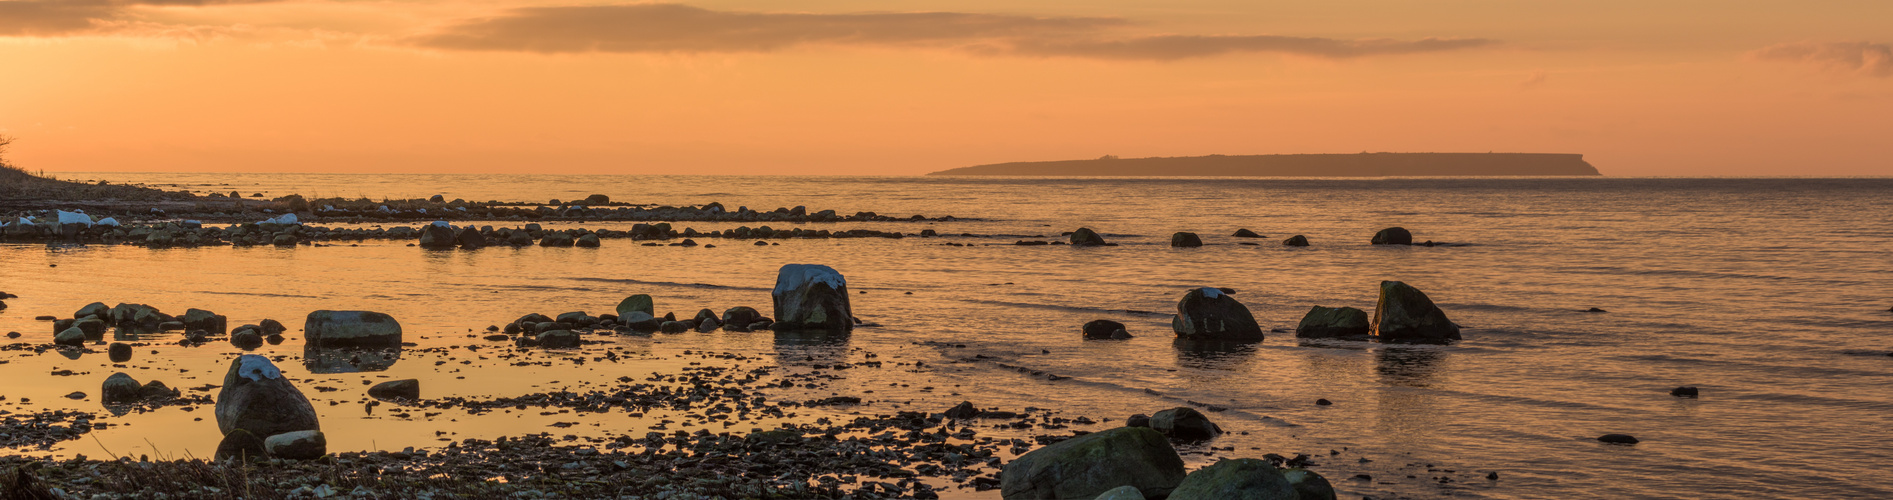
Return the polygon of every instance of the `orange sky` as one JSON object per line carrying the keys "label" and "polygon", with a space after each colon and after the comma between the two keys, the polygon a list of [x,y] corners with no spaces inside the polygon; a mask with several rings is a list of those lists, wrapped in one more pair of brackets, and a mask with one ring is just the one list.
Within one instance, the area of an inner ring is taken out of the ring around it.
{"label": "orange sky", "polygon": [[1794,2],[1501,0],[889,1],[703,1],[682,4],[490,0],[451,2],[300,0],[0,0],[0,133],[17,138],[8,158],[17,166],[54,171],[474,172],[781,174],[908,174],[1003,161],[1187,155],[1388,151],[1582,152],[1607,175],[1893,175],[1893,2],[1824,0]]}

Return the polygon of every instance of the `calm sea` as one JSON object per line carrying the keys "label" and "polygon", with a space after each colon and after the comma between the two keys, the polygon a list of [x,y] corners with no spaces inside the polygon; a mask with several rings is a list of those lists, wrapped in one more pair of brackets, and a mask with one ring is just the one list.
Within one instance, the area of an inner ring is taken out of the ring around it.
{"label": "calm sea", "polygon": [[[361,380],[422,377],[425,396],[506,396],[580,386],[682,365],[682,351],[732,352],[781,363],[791,359],[925,361],[926,373],[860,370],[810,396],[865,394],[884,403],[862,411],[942,410],[962,400],[1008,409],[1036,407],[1113,420],[1195,402],[1228,408],[1209,415],[1233,433],[1210,443],[1218,457],[1306,453],[1346,495],[1495,498],[1611,498],[1893,497],[1885,466],[1893,463],[1893,356],[1893,179],[1060,179],[467,175],[101,174],[71,176],[247,194],[490,200],[577,199],[596,192],[626,202],[824,209],[966,218],[950,222],[806,224],[816,229],[936,230],[947,238],[788,240],[775,247],[716,240],[717,248],[644,247],[612,239],[599,249],[526,247],[440,252],[379,240],[352,247],[149,249],[125,246],[0,245],[0,289],[19,295],[0,316],[0,328],[46,343],[52,334],[36,314],[68,315],[90,301],[147,303],[177,315],[194,306],[230,315],[232,325],[274,317],[296,328],[311,309],[369,309],[392,313],[419,345],[384,372],[317,375],[304,370],[299,340],[265,347],[317,402],[333,450],[438,446],[446,438],[644,431],[621,416],[454,415],[403,420],[363,413]],[[858,317],[876,325],[830,346],[778,342],[771,334],[697,333],[619,340],[648,359],[644,365],[466,366],[468,333],[530,313],[607,312],[629,293],[650,293],[664,312],[751,305],[767,313],[776,268],[787,263],[826,263],[847,275]],[[1402,280],[1428,293],[1464,329],[1464,340],[1447,346],[1391,346],[1345,341],[1301,341],[1288,332],[1236,349],[1200,351],[1173,346],[1168,314],[1190,287],[1228,287],[1269,328],[1291,330],[1311,305],[1371,308],[1381,280]],[[0,353],[1,410],[99,409],[97,403],[60,398],[71,390],[92,391],[114,370],[180,387],[219,383],[233,347],[148,347],[125,369],[95,355],[74,359],[16,351]],[[114,417],[120,424],[55,448],[56,454],[208,456],[218,439],[208,407]],[[1093,228],[1120,247],[1009,246],[1016,239],[1052,239],[1079,226]],[[1374,247],[1368,238],[1389,225],[1453,247]],[[1081,341],[1079,325],[1100,318],[1125,322],[1134,340]],[[1204,248],[1172,249],[1167,241],[1177,230],[1203,234]],[[1630,433],[1643,441],[1633,447],[1598,443],[1603,433]],[[1251,247],[1228,235],[1240,227],[1268,236]],[[1278,241],[1300,233],[1313,242],[1306,248],[1282,247]],[[1700,387],[1699,399],[1671,397],[1677,386]],[[728,229],[739,224],[688,222],[677,228]],[[1055,382],[1011,367],[1070,377]],[[555,420],[582,422],[572,429],[546,429]],[[341,385],[342,393],[315,393],[319,384]]]}

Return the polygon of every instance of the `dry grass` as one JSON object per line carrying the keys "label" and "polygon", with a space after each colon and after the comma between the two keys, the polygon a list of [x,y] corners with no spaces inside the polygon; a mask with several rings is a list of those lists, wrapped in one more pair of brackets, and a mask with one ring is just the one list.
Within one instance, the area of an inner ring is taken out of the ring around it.
{"label": "dry grass", "polygon": [[49,176],[37,175],[7,162],[4,155],[12,139],[6,136],[0,136],[0,201],[50,200],[59,201],[95,201],[118,200],[141,201],[184,200],[193,199],[193,194],[178,192],[170,192],[145,187],[109,184],[102,181],[95,184],[60,180]]}

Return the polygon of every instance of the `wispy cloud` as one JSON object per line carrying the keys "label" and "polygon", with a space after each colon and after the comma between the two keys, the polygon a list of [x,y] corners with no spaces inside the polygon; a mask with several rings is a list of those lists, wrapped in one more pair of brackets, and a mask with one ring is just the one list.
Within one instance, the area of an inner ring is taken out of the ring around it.
{"label": "wispy cloud", "polygon": [[[125,31],[154,32],[155,27],[128,18],[127,13],[132,8],[140,6],[201,6],[268,2],[274,0],[0,0],[0,36],[50,37],[121,32]],[[168,28],[157,32],[170,32]]]}
{"label": "wispy cloud", "polygon": [[1335,58],[1445,51],[1492,45],[1492,40],[1464,38],[1429,38],[1412,41],[1380,39],[1359,40],[1261,35],[1138,35],[1122,33],[1134,24],[1125,19],[1089,17],[1038,17],[998,14],[937,12],[821,14],[718,11],[676,4],[636,4],[624,5],[519,8],[449,26],[444,30],[410,39],[412,44],[436,49],[562,53],[603,52],[642,53],[762,52],[809,45],[914,46],[957,48],[984,54],[1150,60],[1172,60],[1248,52],[1271,52]]}
{"label": "wispy cloud", "polygon": [[1838,72],[1877,77],[1893,77],[1893,44],[1865,42],[1797,42],[1774,45],[1751,52],[1751,56],[1763,60],[1801,63],[1818,65]]}

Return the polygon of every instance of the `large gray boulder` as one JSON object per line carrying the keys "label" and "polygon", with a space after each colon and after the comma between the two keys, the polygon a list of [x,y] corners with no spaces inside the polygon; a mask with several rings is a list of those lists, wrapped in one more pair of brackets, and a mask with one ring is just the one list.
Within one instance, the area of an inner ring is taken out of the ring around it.
{"label": "large gray boulder", "polygon": [[1165,497],[1185,478],[1183,461],[1164,436],[1147,427],[1123,427],[1080,436],[1031,451],[1007,464],[1002,475],[1001,494],[1007,500],[1032,499],[1074,499],[1093,498],[1121,486],[1133,486],[1147,497]]}
{"label": "large gray boulder", "polygon": [[402,329],[398,322],[388,314],[366,311],[341,311],[319,310],[310,313],[306,318],[304,332],[306,344],[319,347],[380,346],[396,346],[402,342]]}
{"label": "large gray boulder", "polygon": [[637,294],[626,298],[617,305],[616,310],[617,315],[621,317],[627,316],[633,312],[641,312],[646,315],[654,317],[654,304],[652,299],[649,295],[643,294]]}
{"label": "large gray boulder", "polygon": [[246,353],[233,361],[216,399],[215,414],[220,431],[226,434],[241,429],[257,436],[271,436],[287,432],[307,430],[320,430],[317,414],[308,399],[265,357]]}
{"label": "large gray boulder", "polygon": [[1383,281],[1371,326],[1371,335],[1379,342],[1435,342],[1461,339],[1460,328],[1455,324],[1422,292],[1416,288],[1398,281]]}
{"label": "large gray boulder", "polygon": [[1218,289],[1205,287],[1189,291],[1179,302],[1177,315],[1173,317],[1173,329],[1180,338],[1190,340],[1224,340],[1257,341],[1264,339],[1264,332],[1246,307],[1232,297]]}
{"label": "large gray boulder", "polygon": [[1412,245],[1412,234],[1406,229],[1401,227],[1391,227],[1378,231],[1373,237],[1370,244],[1377,245]]}
{"label": "large gray boulder", "polygon": [[1190,474],[1170,494],[1169,500],[1299,500],[1299,495],[1280,469],[1268,461],[1247,458],[1221,461]]}
{"label": "large gray boulder", "polygon": [[809,264],[788,264],[780,268],[777,281],[772,293],[775,321],[771,328],[777,331],[802,330],[823,330],[833,332],[847,332],[853,329],[853,317],[845,279],[841,273],[825,265]]}
{"label": "large gray boulder", "polygon": [[1296,327],[1296,336],[1304,338],[1354,337],[1369,335],[1370,330],[1369,318],[1366,312],[1356,308],[1348,307],[1331,308],[1320,306],[1313,306]]}
{"label": "large gray boulder", "polygon": [[1186,441],[1200,441],[1212,439],[1223,433],[1222,429],[1197,410],[1187,407],[1179,407],[1160,411],[1150,417],[1149,427],[1168,437]]}

